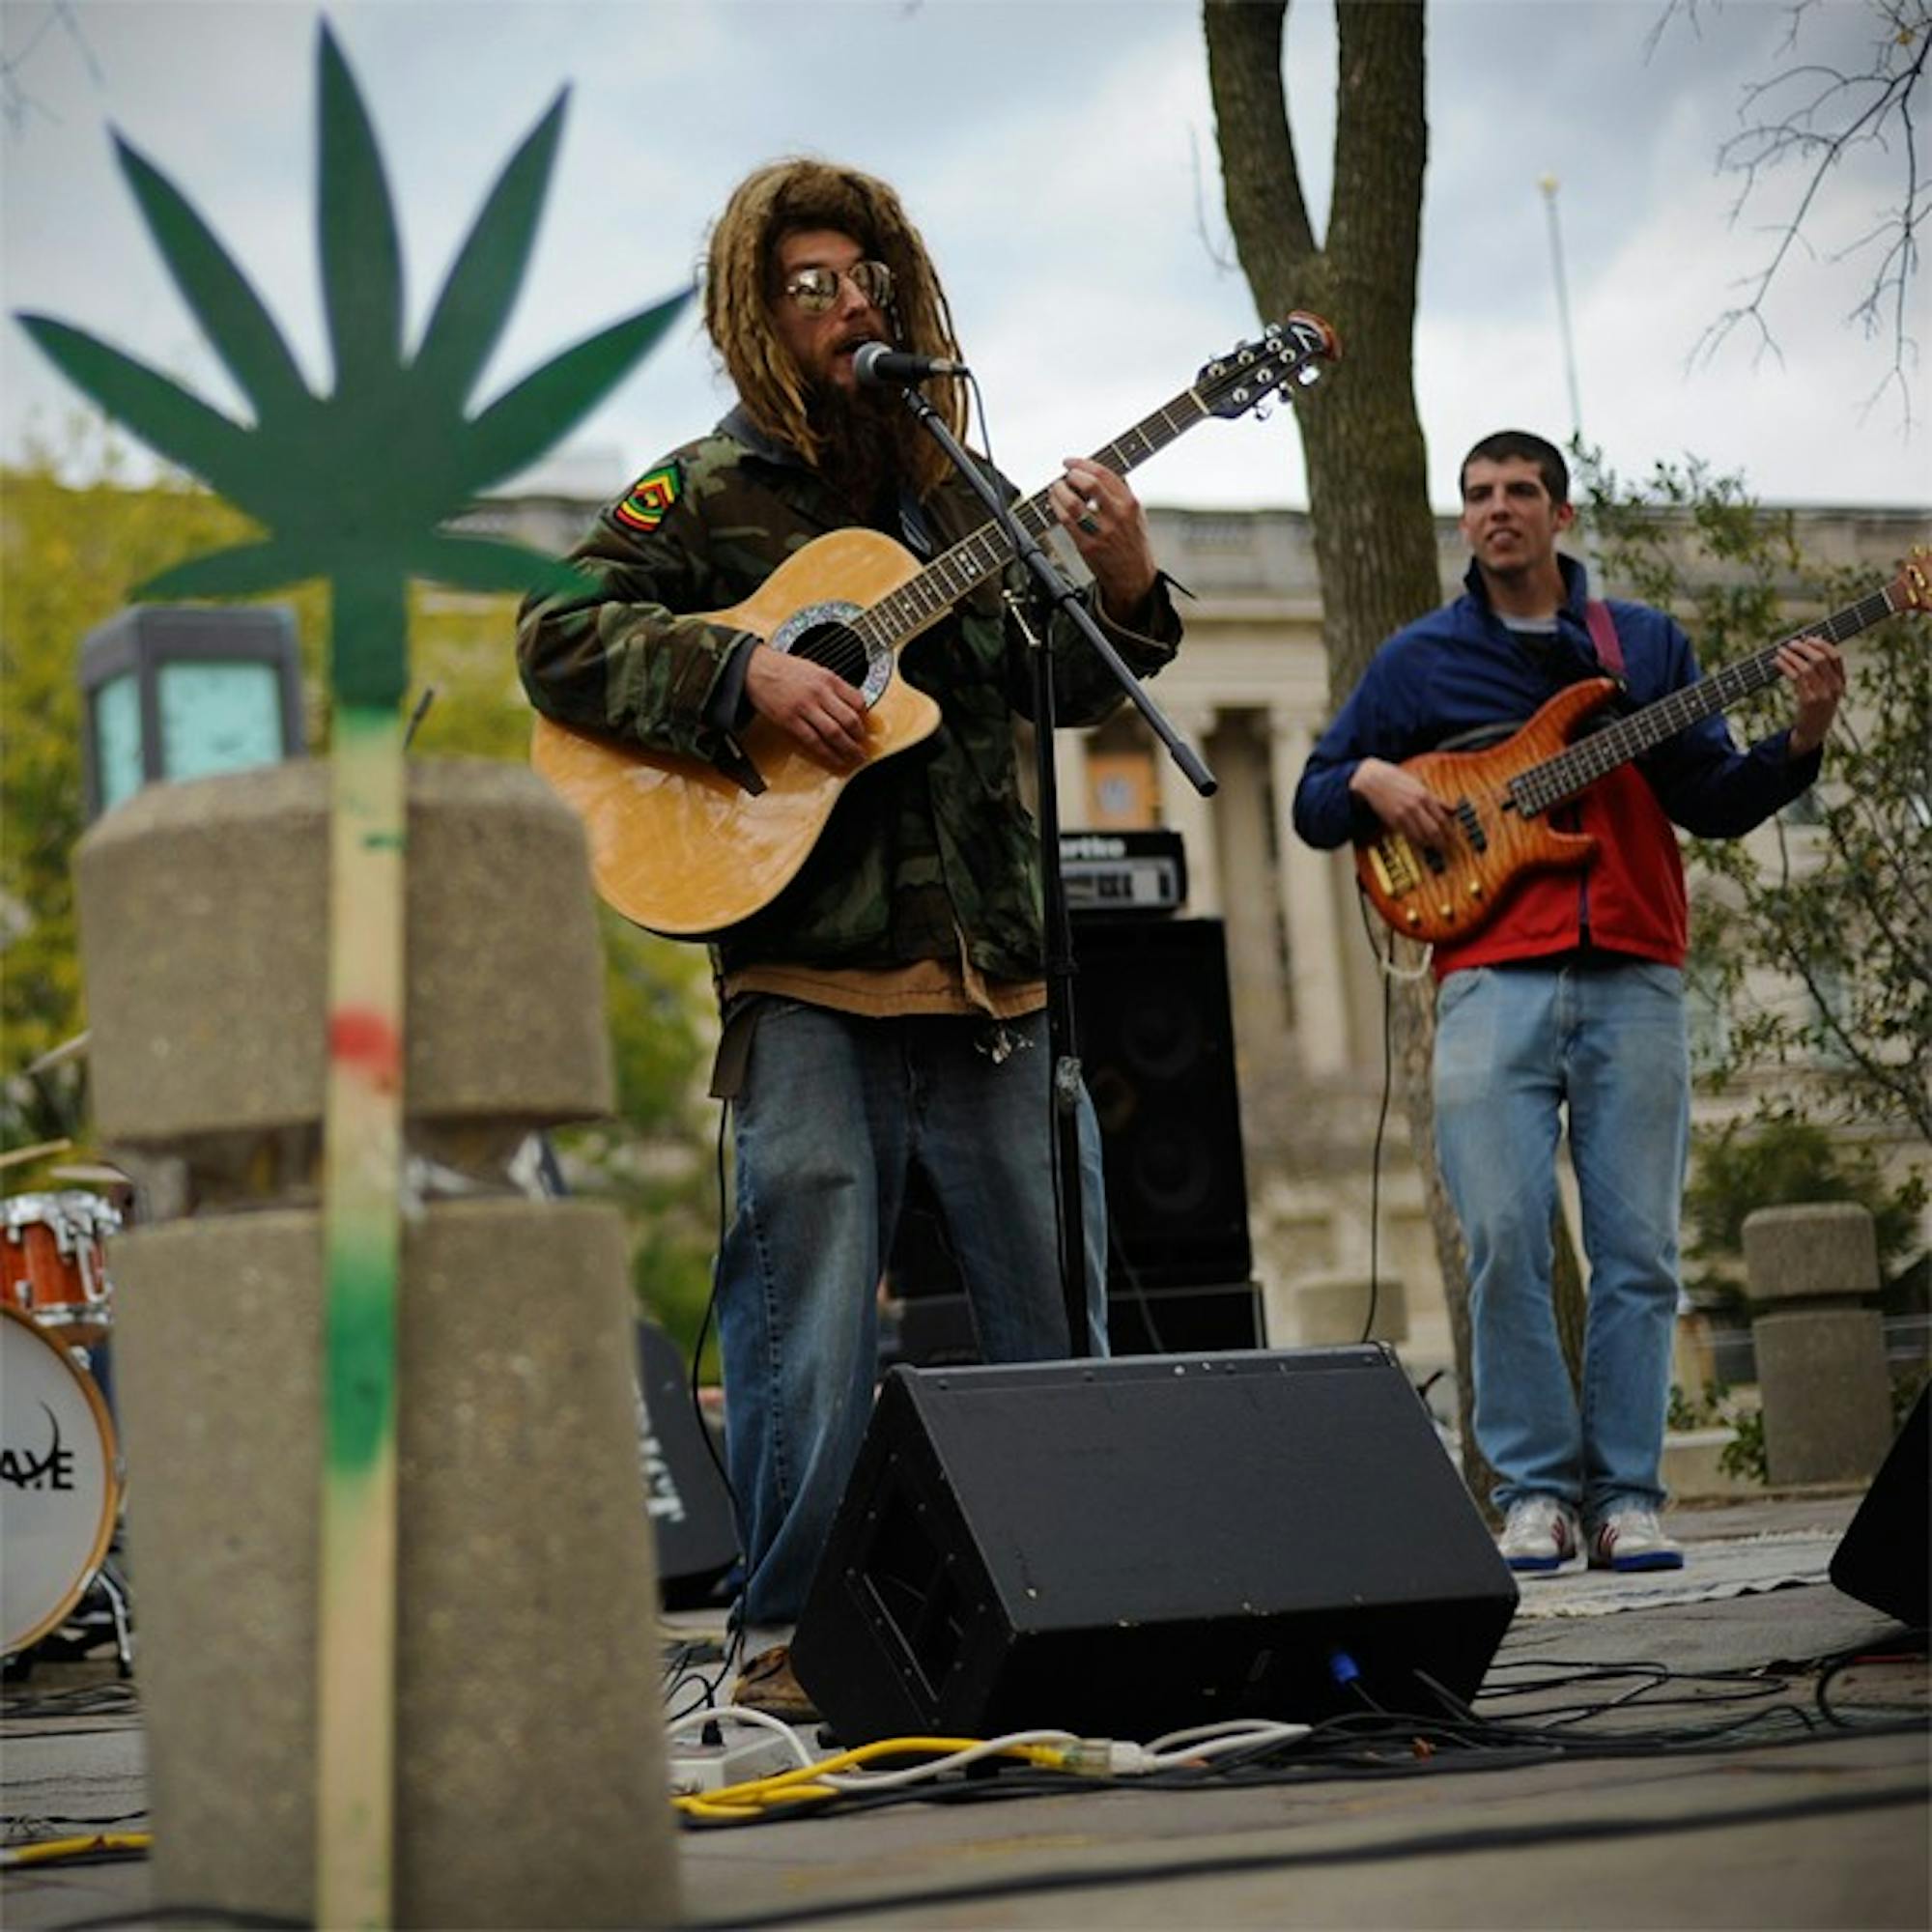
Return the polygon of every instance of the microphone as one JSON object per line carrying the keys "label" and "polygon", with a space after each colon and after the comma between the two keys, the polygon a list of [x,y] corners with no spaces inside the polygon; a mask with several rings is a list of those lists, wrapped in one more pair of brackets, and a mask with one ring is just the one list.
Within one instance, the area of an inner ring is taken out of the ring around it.
{"label": "microphone", "polygon": [[966,364],[949,359],[892,350],[882,343],[874,341],[862,344],[853,357],[856,380],[866,385],[914,385],[934,378],[960,378],[970,373]]}

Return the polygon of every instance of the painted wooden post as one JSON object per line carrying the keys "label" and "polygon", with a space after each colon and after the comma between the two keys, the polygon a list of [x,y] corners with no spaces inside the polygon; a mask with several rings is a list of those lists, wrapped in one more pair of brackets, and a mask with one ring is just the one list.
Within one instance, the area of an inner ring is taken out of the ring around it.
{"label": "painted wooden post", "polygon": [[327,1090],[325,1122],[326,1279],[322,1534],[318,1724],[318,1922],[328,1927],[381,1927],[393,1923],[397,1500],[397,1305],[400,1255],[404,1043],[405,826],[402,724],[394,707],[345,708],[336,722],[331,812]]}
{"label": "painted wooden post", "polygon": [[[524,589],[569,573],[514,545],[452,536],[439,527],[485,488],[526,467],[588,412],[651,347],[690,297],[688,289],[577,344],[470,418],[466,404],[502,330],[526,265],[563,122],[560,98],[510,158],[458,254],[412,357],[405,351],[401,244],[381,156],[364,103],[327,27],[320,32],[317,227],[334,387],[316,397],[271,318],[216,237],[171,183],[126,142],[116,142],[124,172],[177,285],[257,414],[253,427],[237,422],[125,353],[50,317],[19,318],[36,342],[73,382],[166,458],[202,477],[270,530],[266,540],[185,561],[137,590],[152,597],[253,596],[319,576],[331,583],[335,768],[325,1158],[327,1307],[323,1342],[323,1466],[316,1897],[325,1924],[381,1927],[393,1919],[398,1379],[395,1353],[402,1176],[406,1023],[404,773],[399,708],[408,685],[407,584],[418,575],[479,590]],[[125,944],[142,943],[116,916],[103,926]],[[135,1137],[154,1132],[153,1117],[123,1122]]]}

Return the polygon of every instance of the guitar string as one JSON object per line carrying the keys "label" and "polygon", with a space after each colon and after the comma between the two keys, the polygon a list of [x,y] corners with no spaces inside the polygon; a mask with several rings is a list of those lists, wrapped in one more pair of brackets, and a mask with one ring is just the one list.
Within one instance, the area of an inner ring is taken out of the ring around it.
{"label": "guitar string", "polygon": [[[1898,612],[1889,584],[1858,600],[1852,605],[1689,687],[1685,687],[1588,739],[1507,781],[1501,793],[1524,816],[1537,813],[1688,724],[1774,683],[1780,674],[1776,664],[1776,653],[1799,636],[1817,635],[1835,644]],[[1395,895],[1405,897],[1424,883],[1406,863]],[[1393,844],[1406,847],[1407,840],[1376,840],[1391,861]]]}
{"label": "guitar string", "polygon": [[[852,628],[867,650],[874,646],[894,649],[1007,563],[1009,554],[996,524],[988,521],[853,620]],[[1213,412],[1203,397],[1236,391],[1245,378],[1263,386],[1264,393],[1288,392],[1291,382],[1312,366],[1313,351],[1303,346],[1298,353],[1278,342],[1255,364],[1236,363],[1170,400],[1091,458],[1120,475],[1151,457]],[[1014,505],[1013,515],[1032,535],[1037,536],[1054,523],[1046,489]],[[1277,355],[1283,359],[1263,384],[1265,368]],[[1136,440],[1141,446],[1138,455],[1129,446]]]}
{"label": "guitar string", "polygon": [[1520,775],[1508,788],[1521,813],[1539,813],[1645,750],[1717,711],[1774,684],[1779,675],[1776,654],[1798,636],[1818,635],[1835,644],[1894,613],[1889,587],[1870,594],[1814,625],[1664,697]]}
{"label": "guitar string", "polygon": [[[990,519],[902,584],[845,624],[835,626],[793,648],[812,661],[826,664],[856,688],[863,688],[875,649],[893,650],[966,596],[979,583],[1004,568],[1010,557],[1000,526]],[[1257,385],[1257,401],[1275,393],[1292,394],[1292,384],[1318,376],[1317,345],[1300,339],[1271,338],[1265,353],[1242,351],[1203,372],[1198,384],[1162,405],[1091,458],[1120,476],[1159,451],[1214,411],[1208,399],[1238,395],[1243,381]],[[1013,506],[1013,518],[1036,538],[1055,524],[1045,487]]]}

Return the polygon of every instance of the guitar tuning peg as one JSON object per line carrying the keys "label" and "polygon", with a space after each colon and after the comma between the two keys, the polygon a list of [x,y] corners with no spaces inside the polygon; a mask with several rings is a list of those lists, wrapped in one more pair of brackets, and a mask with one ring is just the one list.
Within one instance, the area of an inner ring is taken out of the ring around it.
{"label": "guitar tuning peg", "polygon": [[1258,420],[1264,421],[1271,417],[1276,397],[1271,393],[1264,397],[1256,406],[1254,412]]}

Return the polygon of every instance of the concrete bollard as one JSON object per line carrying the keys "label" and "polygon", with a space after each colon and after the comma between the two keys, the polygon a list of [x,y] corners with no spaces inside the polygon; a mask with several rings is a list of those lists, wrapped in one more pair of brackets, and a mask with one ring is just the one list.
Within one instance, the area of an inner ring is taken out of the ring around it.
{"label": "concrete bollard", "polygon": [[[609,1111],[599,952],[581,830],[539,781],[517,767],[436,760],[411,769],[407,1131],[423,1201],[405,1220],[400,1317],[396,1923],[407,1926],[661,1925],[679,1915],[654,1632],[657,1591],[632,1384],[635,1337],[618,1216],[600,1206],[522,1199],[505,1163],[531,1127]],[[327,769],[299,763],[145,792],[100,821],[81,843],[78,875],[99,1128],[132,1165],[175,1168],[188,1216],[116,1238],[117,1371],[129,1479],[128,1520],[161,1902],[313,1918],[322,1245],[317,1187],[324,1077]]]}
{"label": "concrete bollard", "polygon": [[1867,1481],[1883,1463],[1891,1440],[1890,1395],[1880,1315],[1866,1301],[1880,1287],[1874,1227],[1868,1210],[1855,1204],[1826,1203],[1758,1209],[1745,1219],[1743,1233],[1770,1481],[1775,1485]]}

